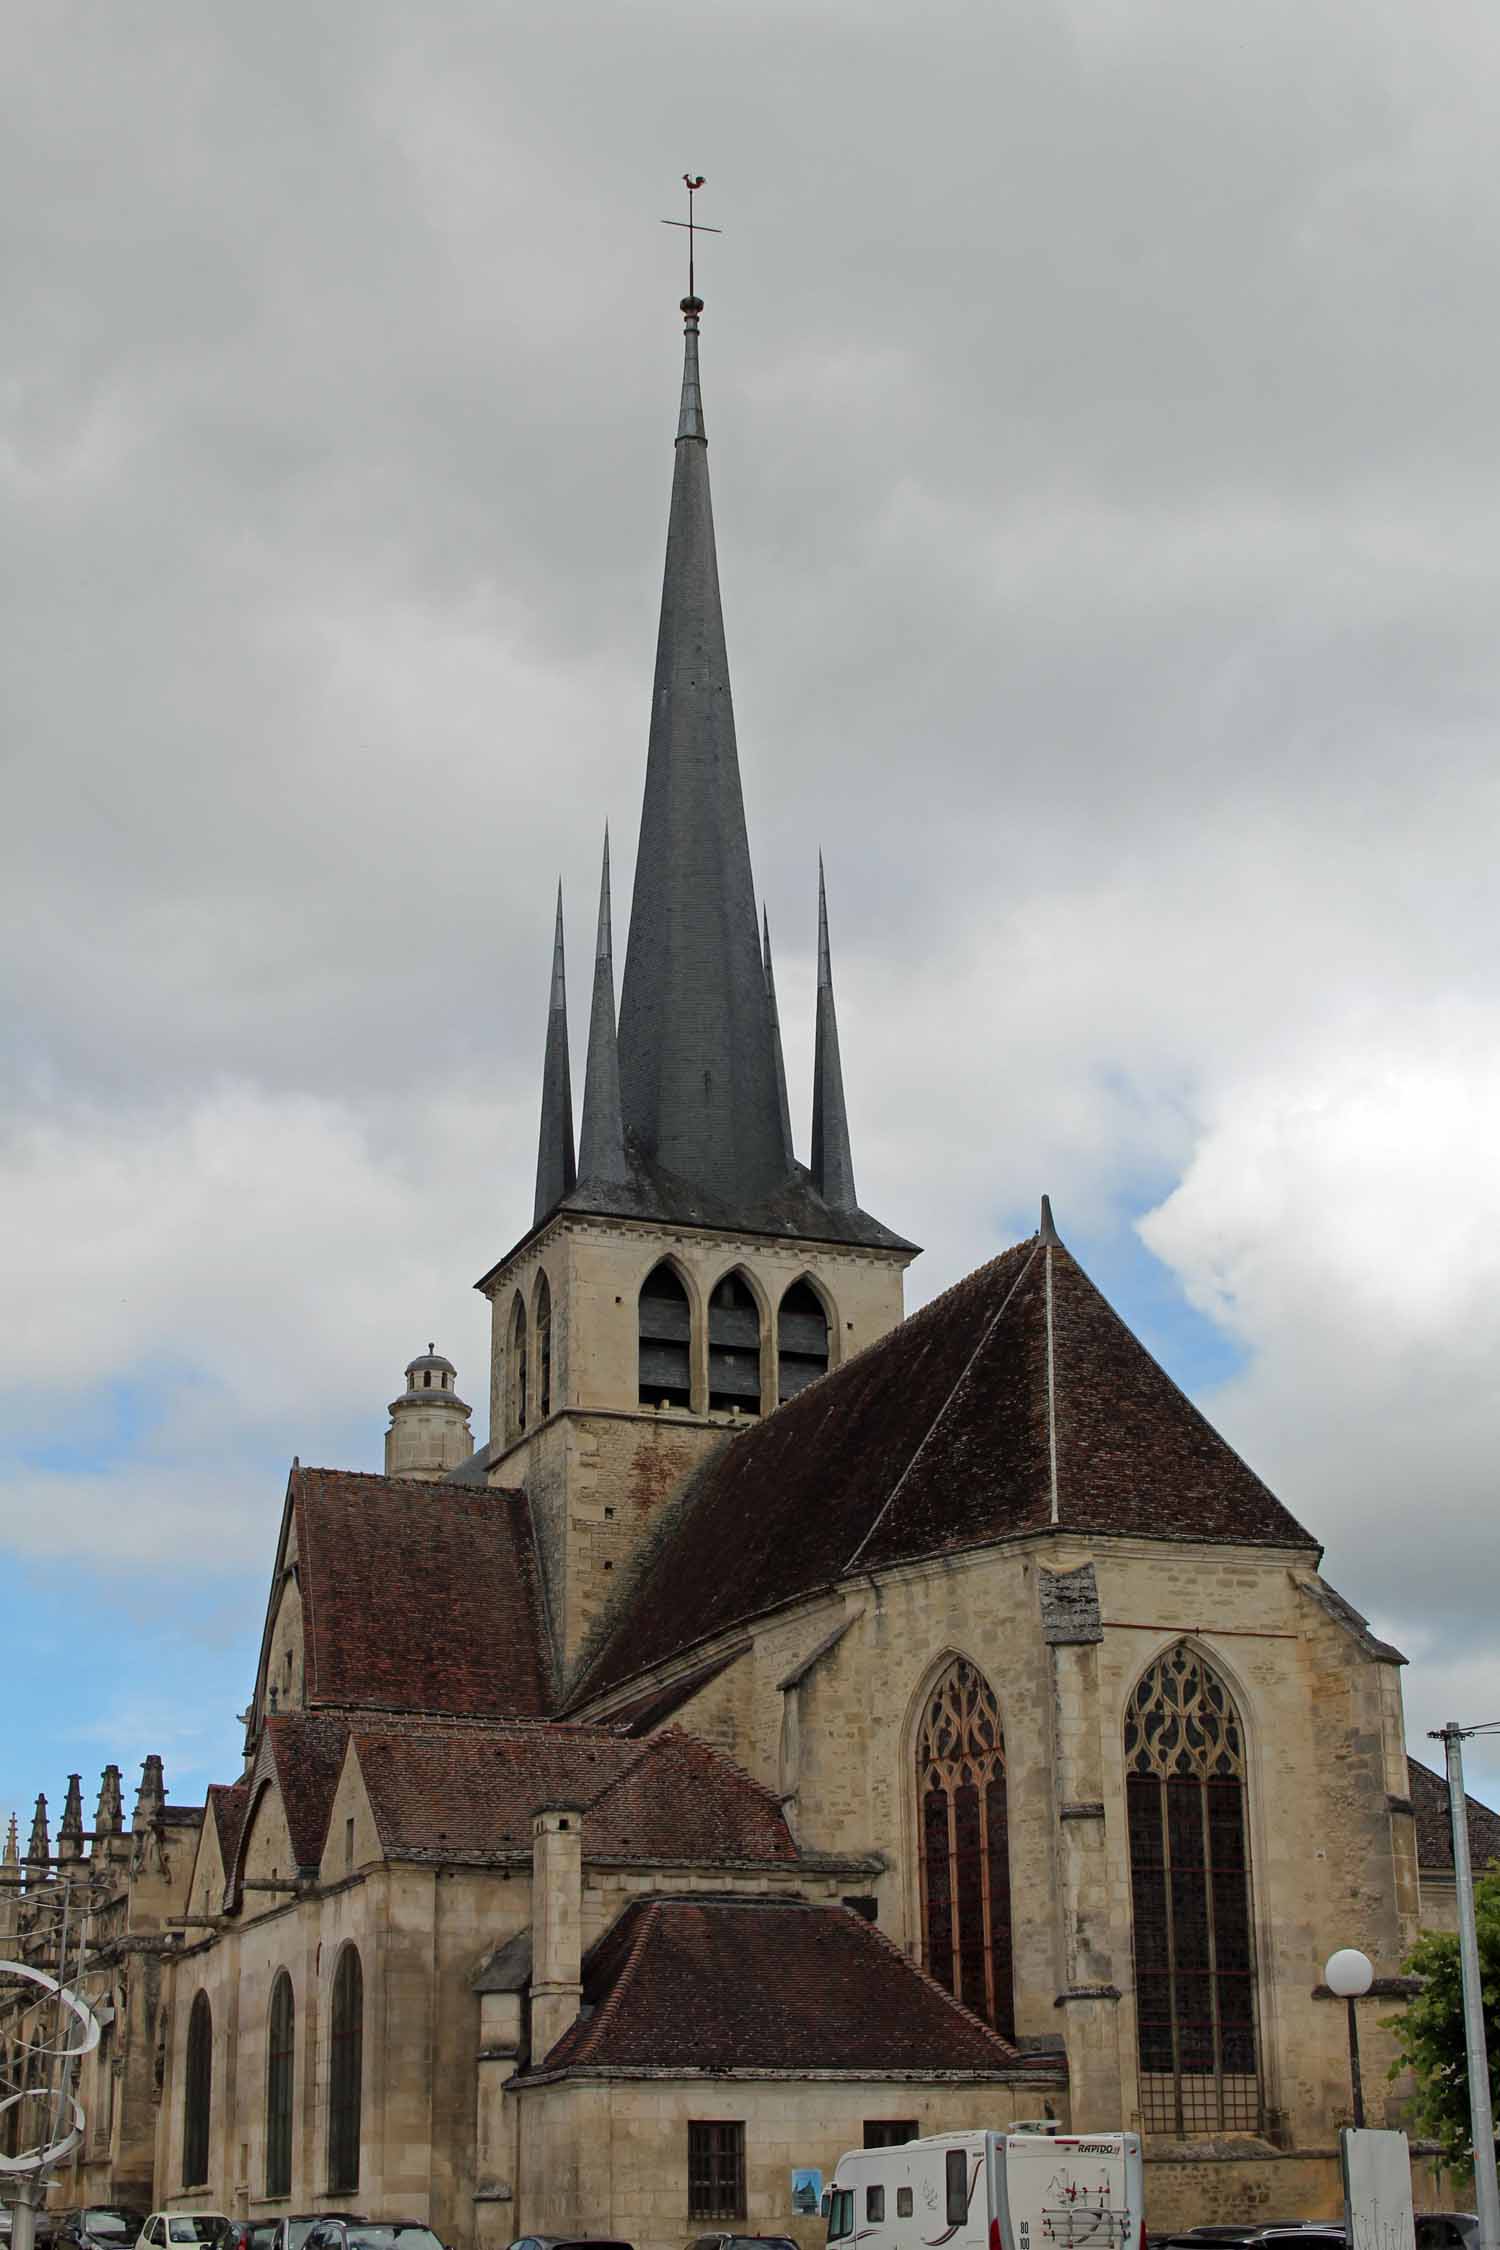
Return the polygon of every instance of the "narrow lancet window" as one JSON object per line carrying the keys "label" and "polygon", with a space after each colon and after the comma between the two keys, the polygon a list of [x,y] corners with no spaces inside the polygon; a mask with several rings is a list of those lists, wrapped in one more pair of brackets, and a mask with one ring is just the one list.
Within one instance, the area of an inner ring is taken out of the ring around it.
{"label": "narrow lancet window", "polygon": [[330,2191],[351,2190],[359,2185],[362,2094],[362,1967],[356,1947],[348,1945],[339,1957],[333,1987],[330,2032],[328,2154],[328,2184]]}
{"label": "narrow lancet window", "polygon": [[664,1263],[656,1267],[642,1286],[639,1301],[639,1403],[653,1408],[662,1404],[683,1408],[691,1406],[691,1311],[686,1289],[672,1268]]}
{"label": "narrow lancet window", "polygon": [[1228,1688],[1196,1651],[1180,1643],[1151,1665],[1129,1700],[1124,1737],[1132,1899],[1141,2117],[1145,2129],[1177,2136],[1263,2129],[1246,1813],[1244,1729]]}
{"label": "narrow lancet window", "polygon": [[524,1302],[518,1292],[513,1304],[507,1348],[507,1388],[506,1427],[507,1443],[521,1437],[527,1427],[528,1339]]}
{"label": "narrow lancet window", "polygon": [[1014,2034],[1014,2019],[1007,1796],[1004,1744],[997,1701],[985,1678],[966,1660],[955,1659],[933,1689],[919,1732],[917,1749],[922,1907],[926,1968],[949,1990],[1008,2037]]}
{"label": "narrow lancet window", "polygon": [[757,1301],[742,1275],[733,1272],[718,1283],[709,1301],[709,1411],[738,1411],[757,1416],[761,1406],[760,1319]]}
{"label": "narrow lancet window", "polygon": [[182,2184],[184,2188],[200,2187],[208,2182],[208,2171],[212,2086],[212,2014],[208,1996],[201,1988],[195,1995],[190,2011],[186,2044]]}
{"label": "narrow lancet window", "polygon": [[266,2196],[275,2197],[290,2195],[295,2033],[295,2005],[290,1977],[283,1970],[275,1980],[269,2018],[266,2137]]}
{"label": "narrow lancet window", "polygon": [[785,1402],[827,1371],[829,1360],[829,1322],[823,1304],[809,1282],[803,1278],[790,1286],[782,1298],[778,1316],[778,1402]]}
{"label": "narrow lancet window", "polygon": [[538,1417],[546,1420],[552,1409],[552,1325],[550,1289],[547,1277],[544,1272],[539,1278],[535,1297],[534,1314],[537,1344],[537,1369]]}

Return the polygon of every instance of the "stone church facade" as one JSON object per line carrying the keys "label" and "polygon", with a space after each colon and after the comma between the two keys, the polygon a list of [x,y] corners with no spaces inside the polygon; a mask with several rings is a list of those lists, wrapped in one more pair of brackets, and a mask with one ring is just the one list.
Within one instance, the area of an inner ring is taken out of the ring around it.
{"label": "stone church facade", "polygon": [[[794,1157],[768,929],[758,922],[739,780],[709,493],[695,300],[690,298],[643,815],[618,1018],[606,846],[576,1142],[558,906],[532,1226],[479,1280],[493,1310],[489,1442],[475,1449],[455,1368],[429,1345],[392,1406],[384,1476],[292,1466],[239,1777],[176,1809],[152,1760],[127,1832],[116,1778],[86,1839],[74,1791],[59,1841],[95,1874],[111,2036],[82,2088],[92,2130],[63,2194],[263,2214],[343,2208],[429,2220],[446,2242],[494,2250],[522,2233],[605,2232],[660,2250],[718,2224],[821,2240],[821,2223],[792,2207],[791,2174],[882,2136],[1027,2120],[1145,2133],[1151,2224],[1332,2209],[1335,2134],[1349,2107],[1344,2015],[1318,1982],[1334,1946],[1362,1946],[1379,1972],[1362,2024],[1372,2110],[1401,2115],[1380,2020],[1418,1927],[1452,1913],[1438,1780],[1406,1759],[1398,1656],[1324,1580],[1320,1545],[1206,1423],[1093,1287],[1043,1206],[1038,1230],[905,1319],[902,1278],[916,1248],[857,1202],[822,884],[810,1162]],[[15,1939],[58,1877],[45,1830],[2,1871],[0,1928]],[[1471,1807],[1479,1863],[1500,1839]]]}

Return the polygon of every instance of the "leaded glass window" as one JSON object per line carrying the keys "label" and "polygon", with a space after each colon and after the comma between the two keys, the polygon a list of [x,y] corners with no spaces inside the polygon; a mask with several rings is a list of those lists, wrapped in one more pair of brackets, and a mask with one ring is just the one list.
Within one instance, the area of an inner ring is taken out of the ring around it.
{"label": "leaded glass window", "polygon": [[212,2083],[212,2020],[210,2002],[202,1988],[195,1994],[190,2011],[186,2043],[182,2183],[185,2189],[207,2183]]}
{"label": "leaded glass window", "polygon": [[340,1954],[333,1986],[330,2034],[328,2182],[330,2191],[352,2190],[359,2185],[361,2122],[362,2066],[362,1970],[358,1952],[351,1944]]}
{"label": "leaded glass window", "polygon": [[920,1824],[920,1867],[925,1966],[942,1984],[1008,2037],[1014,2034],[1014,2019],[1006,1772],[1002,1730],[996,1697],[981,1673],[966,1660],[955,1659],[931,1694],[917,1738],[917,1778]]}
{"label": "leaded glass window", "polygon": [[295,2006],[290,1978],[284,1970],[276,1977],[270,2008],[267,2068],[266,2195],[271,2198],[290,2194],[295,2032]]}
{"label": "leaded glass window", "polygon": [[1181,1642],[1150,1666],[1129,1700],[1124,1731],[1142,2120],[1145,2130],[1181,2135],[1262,2129],[1243,1725],[1228,1688],[1198,1652]]}

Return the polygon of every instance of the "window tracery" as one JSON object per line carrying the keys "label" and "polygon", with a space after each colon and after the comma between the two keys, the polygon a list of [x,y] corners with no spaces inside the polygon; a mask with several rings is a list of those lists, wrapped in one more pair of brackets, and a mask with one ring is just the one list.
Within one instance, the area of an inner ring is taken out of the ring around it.
{"label": "window tracery", "polygon": [[917,1777],[920,1824],[920,1865],[925,1966],[949,1990],[1008,2037],[1014,2030],[1013,1978],[1006,1765],[998,1702],[983,1675],[965,1659],[954,1659],[932,1690],[917,1737]]}
{"label": "window tracery", "polygon": [[1263,2122],[1245,1797],[1246,1773],[1243,1724],[1226,1684],[1196,1650],[1181,1642],[1150,1666],[1130,1696],[1124,1730],[1142,2121],[1146,2130],[1177,2134],[1260,2130]]}

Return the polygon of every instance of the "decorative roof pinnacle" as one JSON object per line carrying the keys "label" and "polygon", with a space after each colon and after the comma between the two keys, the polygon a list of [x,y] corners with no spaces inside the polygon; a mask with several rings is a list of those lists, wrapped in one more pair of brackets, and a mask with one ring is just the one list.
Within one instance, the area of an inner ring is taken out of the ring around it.
{"label": "decorative roof pinnacle", "polygon": [[785,1154],[789,1165],[794,1161],[792,1133],[782,1039],[773,968],[768,913],[763,904],[762,919],[762,940],[763,962],[770,1022],[775,1076]]}
{"label": "decorative roof pinnacle", "polygon": [[1041,1244],[1061,1247],[1061,1241],[1055,1227],[1049,1196],[1044,1193],[1041,1199],[1038,1239]]}
{"label": "decorative roof pinnacle", "polygon": [[580,1178],[586,1181],[617,1183],[626,1175],[612,955],[609,831],[606,823],[602,858],[600,894],[580,1143]]}
{"label": "decorative roof pinnacle", "polygon": [[858,1209],[851,1154],[832,981],[824,867],[819,853],[819,926],[811,1164],[815,1184],[826,1205],[835,1210]]}

